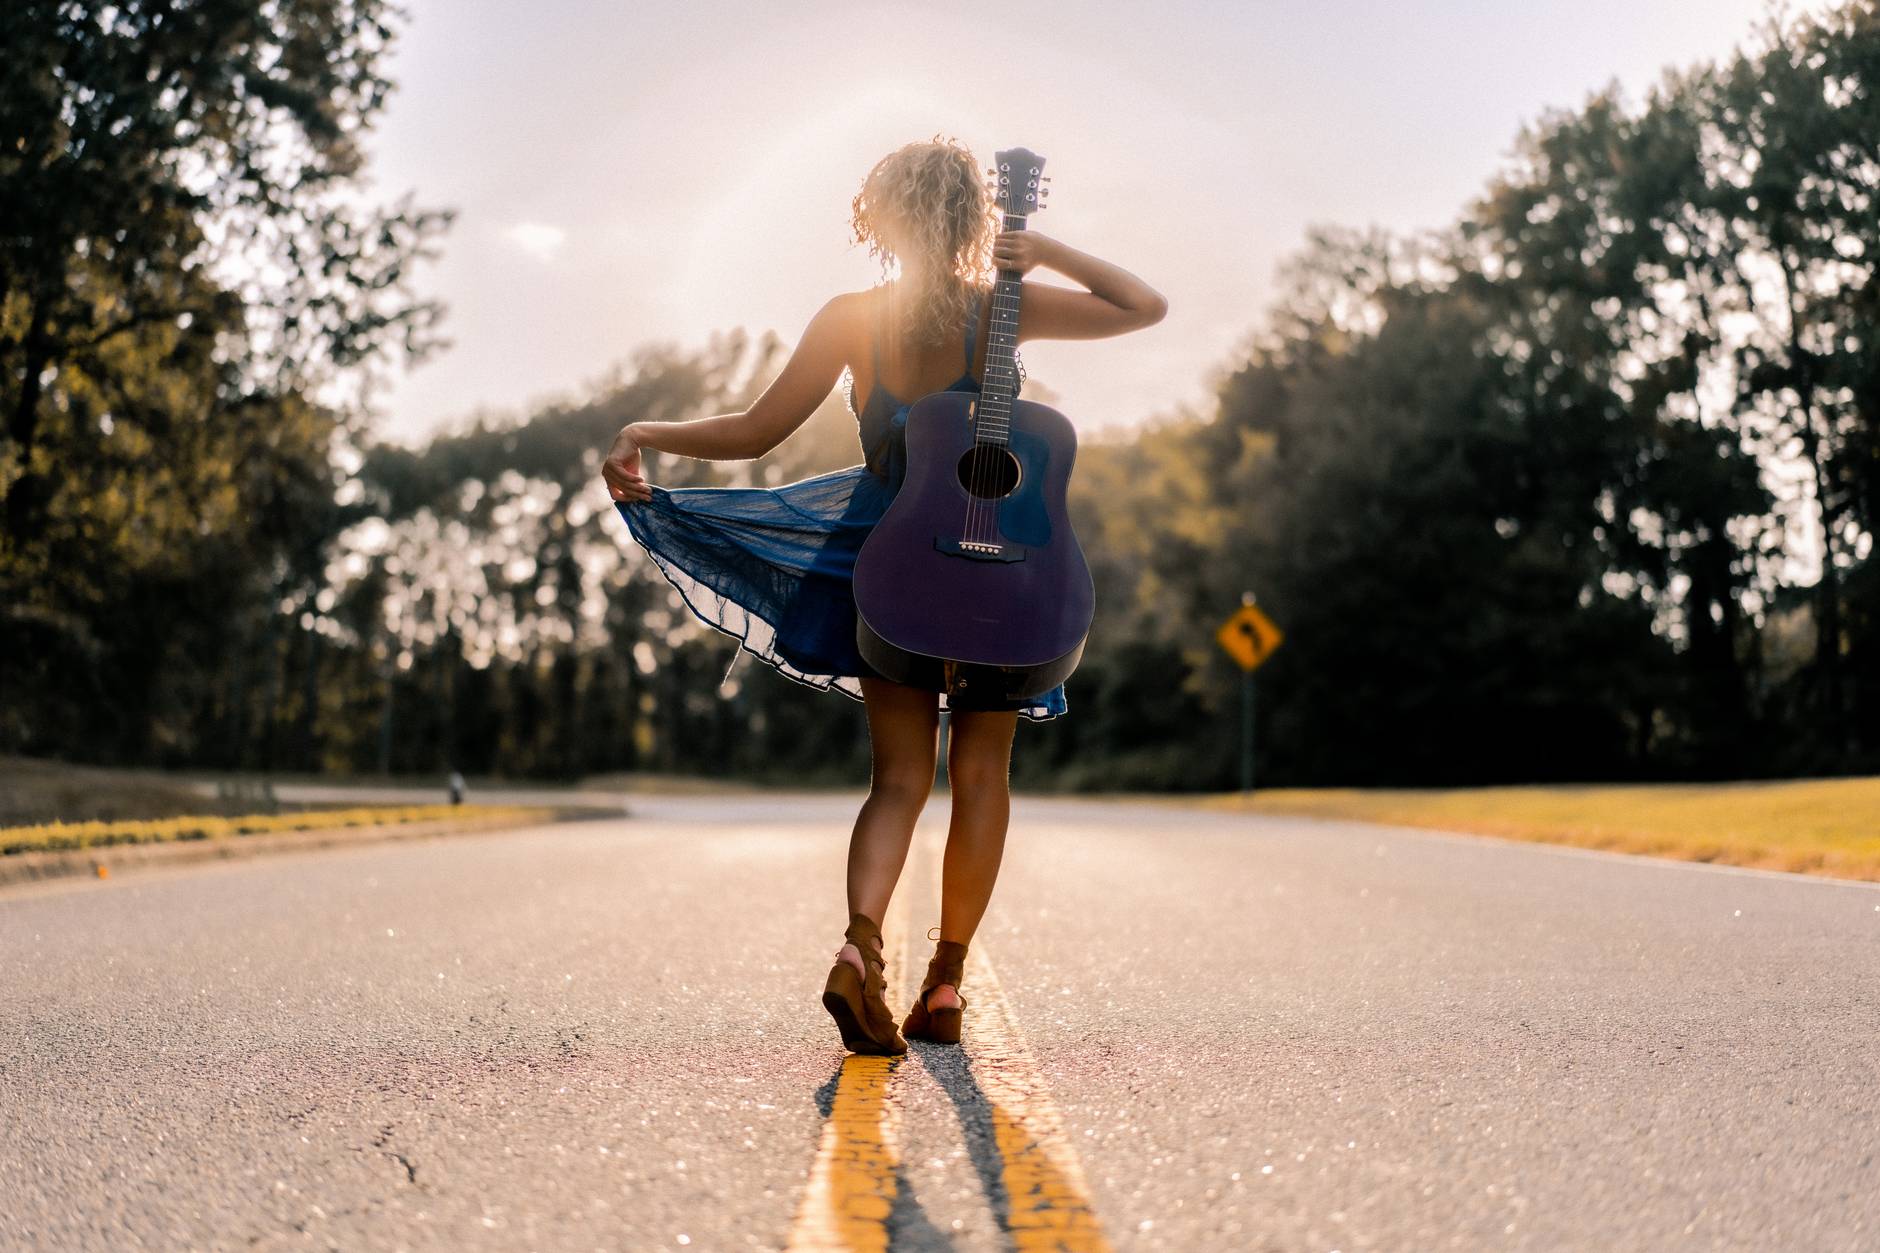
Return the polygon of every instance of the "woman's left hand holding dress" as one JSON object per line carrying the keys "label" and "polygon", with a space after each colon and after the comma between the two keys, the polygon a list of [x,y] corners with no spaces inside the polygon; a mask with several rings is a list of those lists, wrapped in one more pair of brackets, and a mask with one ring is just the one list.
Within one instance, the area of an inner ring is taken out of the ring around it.
{"label": "woman's left hand holding dress", "polygon": [[620,431],[602,464],[602,476],[613,500],[628,503],[643,502],[651,498],[651,487],[643,475],[641,447],[633,432],[633,427],[630,423]]}

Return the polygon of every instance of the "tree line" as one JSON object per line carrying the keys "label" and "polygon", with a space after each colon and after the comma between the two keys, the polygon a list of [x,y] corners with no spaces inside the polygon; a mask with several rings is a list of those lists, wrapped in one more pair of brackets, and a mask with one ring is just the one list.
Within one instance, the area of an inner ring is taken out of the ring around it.
{"label": "tree line", "polygon": [[[1250,589],[1288,638],[1258,675],[1262,780],[1276,784],[1386,784],[1755,776],[1870,771],[1880,764],[1880,573],[1872,552],[1879,487],[1880,11],[1864,0],[1767,26],[1729,60],[1668,74],[1638,103],[1611,89],[1530,125],[1479,196],[1446,228],[1405,236],[1325,227],[1304,243],[1205,413],[1175,413],[1083,446],[1071,506],[1100,593],[1096,625],[1063,719],[1022,730],[1014,774],[1031,785],[1159,789],[1233,786],[1238,679],[1212,632]],[[0,187],[0,492],[0,749],[84,760],[269,770],[577,776],[629,769],[834,781],[865,777],[868,750],[860,704],[791,684],[695,621],[634,544],[598,482],[599,451],[629,418],[685,418],[739,407],[776,372],[784,345],[732,331],[696,349],[649,345],[586,399],[447,432],[414,449],[375,442],[367,416],[375,371],[433,345],[439,309],[411,294],[410,269],[441,244],[450,214],[408,203],[360,208],[358,137],[384,101],[393,15],[361,0],[96,6],[26,2],[7,9]],[[714,464],[658,457],[651,475],[664,485],[780,483],[859,461],[852,418],[836,398],[763,462]]]}

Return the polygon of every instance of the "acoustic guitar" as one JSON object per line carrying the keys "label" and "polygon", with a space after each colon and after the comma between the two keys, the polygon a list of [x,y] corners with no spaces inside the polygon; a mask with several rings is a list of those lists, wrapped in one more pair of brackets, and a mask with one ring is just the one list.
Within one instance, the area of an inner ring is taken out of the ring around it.
{"label": "acoustic guitar", "polygon": [[[1000,701],[1043,695],[1071,674],[1081,658],[1094,612],[1094,586],[1066,509],[1066,493],[1076,451],[1075,431],[1066,416],[1049,406],[1018,398],[1017,346],[1022,286],[1020,271],[1000,270],[994,286],[981,391],[933,392],[911,405],[906,424],[906,472],[902,486],[858,553],[853,579],[859,653],[873,668],[892,680],[957,696]],[[998,152],[991,186],[1006,231],[1021,230],[1044,199],[1043,159],[1023,148]]]}

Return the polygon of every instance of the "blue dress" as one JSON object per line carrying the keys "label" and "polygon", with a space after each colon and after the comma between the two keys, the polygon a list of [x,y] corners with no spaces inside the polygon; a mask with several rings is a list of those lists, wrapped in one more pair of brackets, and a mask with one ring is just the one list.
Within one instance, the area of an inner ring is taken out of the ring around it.
{"label": "blue dress", "polygon": [[[910,405],[893,397],[880,384],[879,331],[873,347],[874,385],[857,417],[865,463],[773,488],[652,488],[650,501],[615,503],[632,535],[701,621],[740,640],[740,647],[799,683],[863,699],[859,678],[880,676],[858,653],[852,579],[857,553],[904,481],[906,466],[905,426]],[[1023,718],[1043,722],[1068,711],[1062,684],[1041,695],[1002,703],[971,703],[935,693],[940,708],[1016,710]],[[966,373],[945,390],[980,391],[971,374],[978,310],[974,307],[966,330]]]}

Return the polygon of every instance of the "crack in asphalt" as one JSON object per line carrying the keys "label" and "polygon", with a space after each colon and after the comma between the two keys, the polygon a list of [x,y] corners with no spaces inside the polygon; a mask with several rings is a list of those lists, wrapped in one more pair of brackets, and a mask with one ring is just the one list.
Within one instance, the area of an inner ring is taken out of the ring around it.
{"label": "crack in asphalt", "polygon": [[383,1126],[371,1142],[371,1146],[379,1151],[379,1155],[393,1159],[404,1169],[408,1182],[416,1186],[418,1168],[406,1154],[386,1147],[394,1136],[397,1124],[391,1123]]}

